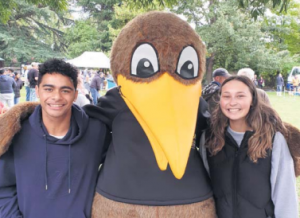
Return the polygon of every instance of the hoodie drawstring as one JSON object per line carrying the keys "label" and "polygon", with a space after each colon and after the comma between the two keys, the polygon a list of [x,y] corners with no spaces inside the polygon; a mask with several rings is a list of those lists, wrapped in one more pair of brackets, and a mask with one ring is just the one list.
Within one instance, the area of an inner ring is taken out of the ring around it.
{"label": "hoodie drawstring", "polygon": [[47,174],[48,163],[47,165],[48,161],[47,159],[48,155],[47,157],[48,149],[47,141],[47,137],[48,136],[44,135],[45,141],[45,184],[46,182],[45,186],[45,190],[48,190],[48,172]]}
{"label": "hoodie drawstring", "polygon": [[[45,143],[45,190],[48,190],[48,150],[47,135],[44,135]],[[69,144],[69,148],[68,163],[68,192],[70,195],[71,191],[71,144]]]}
{"label": "hoodie drawstring", "polygon": [[68,183],[69,187],[68,188],[70,189],[68,190],[70,195],[71,191],[71,144],[69,144],[69,159],[68,174]]}

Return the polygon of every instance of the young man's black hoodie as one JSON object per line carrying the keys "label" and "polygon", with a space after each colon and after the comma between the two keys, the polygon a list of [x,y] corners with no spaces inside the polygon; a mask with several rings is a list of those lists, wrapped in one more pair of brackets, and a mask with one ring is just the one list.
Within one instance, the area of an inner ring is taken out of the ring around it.
{"label": "young man's black hoodie", "polygon": [[94,119],[89,119],[83,110],[77,106],[73,104],[71,122],[69,131],[61,140],[49,135],[41,119],[41,106],[37,107],[32,115],[28,119],[23,122],[21,131],[14,138],[12,144],[9,149],[0,159],[0,217],[29,218],[87,218],[91,216],[91,207],[95,190],[99,166],[102,159],[106,127],[102,122]]}

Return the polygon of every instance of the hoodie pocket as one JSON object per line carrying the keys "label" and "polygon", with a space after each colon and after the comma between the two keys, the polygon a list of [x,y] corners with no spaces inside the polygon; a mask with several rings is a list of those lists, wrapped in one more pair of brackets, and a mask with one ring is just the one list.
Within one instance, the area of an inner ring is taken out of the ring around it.
{"label": "hoodie pocket", "polygon": [[46,180],[47,186],[48,188],[46,192],[47,194],[47,198],[51,199],[55,199],[63,197],[72,194],[72,190],[76,191],[74,190],[77,186],[78,171],[75,169],[71,169],[71,172],[69,172],[68,164],[68,160],[64,158],[54,158],[49,160],[48,159],[47,181]]}

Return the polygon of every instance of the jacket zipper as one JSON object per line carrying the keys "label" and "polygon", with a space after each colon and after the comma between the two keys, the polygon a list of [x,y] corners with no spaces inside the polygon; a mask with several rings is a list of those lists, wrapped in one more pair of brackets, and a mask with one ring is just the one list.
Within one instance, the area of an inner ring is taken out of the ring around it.
{"label": "jacket zipper", "polygon": [[234,162],[233,169],[233,194],[232,198],[233,202],[232,207],[233,205],[233,218],[238,218],[236,213],[237,207],[237,182],[238,176],[237,178],[238,170],[238,163],[239,165],[238,158],[239,154],[239,150],[238,148],[235,152]]}

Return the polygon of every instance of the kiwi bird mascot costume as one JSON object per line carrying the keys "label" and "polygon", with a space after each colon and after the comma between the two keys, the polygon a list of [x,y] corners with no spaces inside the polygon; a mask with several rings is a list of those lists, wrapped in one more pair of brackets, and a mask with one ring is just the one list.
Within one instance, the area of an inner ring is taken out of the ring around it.
{"label": "kiwi bird mascot costume", "polygon": [[[105,162],[100,171],[92,213],[94,218],[103,217],[185,217],[212,218],[216,217],[212,193],[207,174],[197,151],[192,145],[194,136],[201,92],[201,80],[205,70],[205,48],[200,38],[187,22],[170,13],[160,12],[150,12],[135,18],[124,27],[114,43],[111,54],[111,70],[118,87],[109,90],[105,96],[101,98],[97,106],[86,106],[85,110],[89,116],[100,119],[105,122],[112,131],[112,140],[107,152]],[[207,121],[202,119],[203,124]]]}
{"label": "kiwi bird mascot costume", "polygon": [[[108,146],[105,161],[101,167],[92,210],[92,218],[124,217],[163,218],[175,217],[216,218],[215,208],[208,176],[198,153],[193,144],[196,122],[198,131],[207,123],[201,112],[205,102],[201,102],[199,107],[201,91],[201,80],[205,70],[205,48],[199,37],[189,25],[174,14],[161,12],[150,12],[135,18],[124,27],[113,46],[111,56],[111,70],[118,87],[109,90],[106,95],[101,98],[97,106],[86,106],[85,110],[89,116],[100,119],[111,129],[111,140]],[[7,150],[13,136],[21,128],[20,121],[26,116],[31,113],[35,106],[31,103],[17,105],[0,118],[0,155]],[[293,157],[296,164],[300,155],[300,134],[299,130],[287,124],[290,134],[286,136]],[[295,173],[300,174],[297,167]]]}

